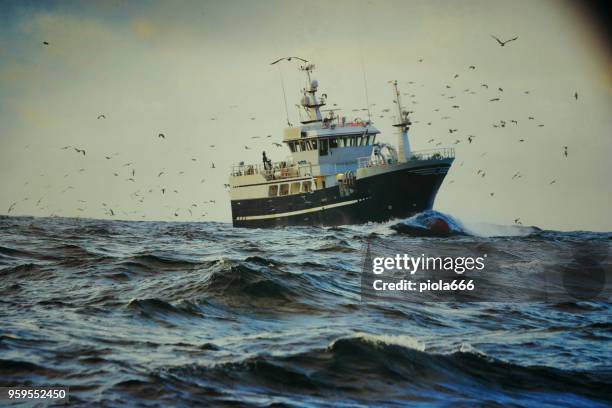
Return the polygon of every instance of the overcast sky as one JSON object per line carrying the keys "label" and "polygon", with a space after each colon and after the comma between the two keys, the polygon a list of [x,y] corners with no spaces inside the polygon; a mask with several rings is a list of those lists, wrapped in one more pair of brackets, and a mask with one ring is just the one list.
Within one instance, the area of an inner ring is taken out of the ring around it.
{"label": "overcast sky", "polygon": [[[205,2],[133,1],[99,1],[1,2],[0,11],[0,214],[6,214],[13,203],[12,215],[50,215],[110,218],[107,207],[120,219],[230,221],[229,192],[224,188],[232,162],[259,162],[264,149],[273,161],[285,159],[289,150],[271,145],[281,140],[286,118],[280,79],[282,73],[293,124],[299,121],[296,107],[304,81],[294,62],[271,67],[269,63],[280,56],[295,55],[314,61],[321,90],[350,117],[357,116],[352,110],[365,107],[364,72],[375,125],[382,131],[382,140],[396,143],[391,117],[382,110],[393,106],[389,79],[398,79],[405,106],[413,111],[412,148],[455,147],[457,158],[438,195],[434,208],[466,220],[510,224],[519,216],[524,224],[553,229],[612,230],[612,162],[612,66],[610,56],[586,18],[562,1],[371,1],[223,1]],[[517,40],[500,47],[490,34],[506,39],[518,36]],[[65,145],[87,150],[85,157],[72,149]]]}

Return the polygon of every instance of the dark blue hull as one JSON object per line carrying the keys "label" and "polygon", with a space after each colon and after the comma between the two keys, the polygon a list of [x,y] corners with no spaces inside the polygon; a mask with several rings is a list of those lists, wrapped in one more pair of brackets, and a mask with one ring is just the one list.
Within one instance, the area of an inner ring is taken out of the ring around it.
{"label": "dark blue hull", "polygon": [[405,218],[425,210],[432,208],[436,194],[452,162],[452,158],[390,172],[355,180],[355,185],[348,191],[337,186],[327,188],[307,193],[267,198],[235,200],[231,202],[233,223],[234,227],[265,228],[280,226],[322,225],[326,226],[358,224],[369,222],[382,222],[395,218]]}

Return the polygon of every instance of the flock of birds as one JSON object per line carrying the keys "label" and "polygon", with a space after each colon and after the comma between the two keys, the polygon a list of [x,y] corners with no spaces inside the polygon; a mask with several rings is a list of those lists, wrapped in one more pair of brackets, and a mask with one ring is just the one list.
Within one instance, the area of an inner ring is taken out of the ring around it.
{"label": "flock of birds", "polygon": [[[143,190],[138,189],[130,194],[130,197],[140,203],[144,202],[146,193],[152,194],[156,192],[163,196],[171,192],[178,194],[178,190],[161,185]],[[207,200],[199,203],[192,203],[188,208],[172,208],[172,213],[176,218],[182,213],[189,213],[192,217],[198,209],[201,217],[206,217],[208,212],[202,212],[199,208],[212,204],[216,204],[216,200]],[[457,110],[461,109],[460,105],[453,101],[457,98],[456,94],[451,95],[453,86],[446,84],[444,88],[445,92],[439,95],[454,102],[450,109]],[[136,183],[136,170],[132,161],[121,165],[130,169],[124,182]],[[515,119],[500,120],[492,124],[492,128],[502,128],[519,125],[519,121]],[[71,150],[78,155],[87,156],[86,148],[68,145],[60,148],[67,151]],[[467,134],[464,140],[457,138],[452,144],[456,145],[465,142],[470,146],[478,136]],[[502,47],[518,39],[518,35],[505,41],[491,34],[493,39]],[[115,216],[118,212],[103,201],[101,205],[108,216]],[[309,61],[295,56],[279,58],[270,64],[274,65],[282,61],[290,61],[294,59],[304,62]],[[503,87],[496,87],[499,94],[489,98],[489,102],[499,102],[504,91]],[[445,142],[432,138],[426,142],[431,145],[435,142],[435,147],[440,146]],[[159,180],[168,173],[164,167],[155,174]],[[476,176],[484,178],[486,174],[486,169],[477,169]],[[518,170],[510,179],[515,180],[525,177]],[[369,111],[377,104],[373,104],[368,108],[353,109],[352,112]],[[378,117],[382,119],[385,113],[393,112],[391,108],[384,108]],[[159,132],[156,137],[161,141],[168,139],[165,133]],[[13,202],[8,209],[8,213],[13,212],[19,202]],[[251,139],[268,139],[273,136],[269,134],[264,137],[252,135]],[[412,98],[411,103],[416,104],[415,94],[405,93],[403,95]],[[101,113],[97,115],[97,120],[107,120],[107,114]],[[568,146],[563,146],[562,156],[568,158]],[[113,160],[119,153],[103,156],[107,160]],[[468,88],[461,93],[473,95],[477,92]],[[460,130],[450,126],[448,133],[453,135]],[[34,204],[38,208],[42,208],[43,196]],[[62,194],[76,187],[69,185],[61,191]],[[489,84],[482,83],[479,87],[489,91]],[[282,143],[272,142],[271,146],[282,148]],[[521,218],[514,218],[514,224],[522,224]],[[471,71],[477,70],[475,65],[470,65],[467,69]],[[444,120],[452,119],[447,114],[439,119]],[[535,116],[528,116],[527,121],[535,121]],[[117,170],[112,173],[114,177],[121,177]],[[81,205],[76,210],[82,212],[86,209]],[[460,73],[453,74],[453,79],[460,78]],[[578,92],[574,92],[573,98],[578,101]],[[86,172],[86,168],[79,168],[78,173]],[[86,204],[86,200],[78,199],[79,204]],[[550,181],[549,185],[555,184],[558,180],[554,179]],[[433,112],[440,112],[441,108],[434,108]],[[43,46],[49,46],[49,41],[44,41]],[[244,150],[250,150],[251,146],[245,145]],[[215,169],[215,163],[211,162],[210,168]],[[414,85],[415,81],[409,81],[407,85]],[[231,105],[230,109],[238,108],[238,105]],[[123,211],[123,215],[130,216],[129,212]],[[214,116],[209,119],[213,121],[218,119]],[[433,122],[426,122],[427,126],[431,126]],[[522,138],[517,141],[521,143],[526,140]],[[223,184],[224,188],[229,188],[229,184]],[[494,196],[496,192],[490,192],[490,197]],[[30,197],[25,197],[22,201],[28,201]],[[424,61],[421,57],[417,62],[421,63]],[[209,148],[214,149],[216,145],[212,144]],[[545,127],[540,122],[537,127]],[[255,120],[255,117],[250,117],[249,120]],[[190,159],[194,162],[198,160],[195,158]],[[451,179],[449,185],[455,182]],[[531,93],[527,90],[523,94]],[[147,218],[143,213],[142,218]],[[184,174],[183,170],[178,174]],[[206,181],[202,178],[201,183]],[[485,156],[486,152],[480,155]],[[420,122],[415,120],[415,124]],[[464,162],[459,165],[463,166]]]}

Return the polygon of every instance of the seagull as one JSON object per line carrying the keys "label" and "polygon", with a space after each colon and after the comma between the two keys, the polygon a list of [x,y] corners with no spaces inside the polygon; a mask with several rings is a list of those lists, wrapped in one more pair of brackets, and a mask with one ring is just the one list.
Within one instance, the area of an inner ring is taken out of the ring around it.
{"label": "seagull", "polygon": [[568,157],[568,147],[566,146],[564,146],[564,156],[567,157]]}
{"label": "seagull", "polygon": [[273,145],[277,147],[282,147],[282,144],[274,142]]}
{"label": "seagull", "polygon": [[432,138],[433,139],[431,139],[426,143],[430,143],[436,140]]}
{"label": "seagull", "polygon": [[530,120],[534,120],[534,117],[533,116],[529,116],[528,119]]}
{"label": "seagull", "polygon": [[496,193],[492,192],[491,191],[490,196],[494,196],[494,194]]}
{"label": "seagull", "polygon": [[459,77],[459,74],[455,74],[454,77],[455,79]]}
{"label": "seagull", "polygon": [[97,116],[97,119],[106,119],[106,116],[103,114],[101,114]]}
{"label": "seagull", "polygon": [[132,169],[132,175],[134,178],[135,174],[135,169]]}
{"label": "seagull", "polygon": [[576,101],[577,99],[578,101],[578,94],[576,91],[574,95]]}
{"label": "seagull", "polygon": [[165,195],[165,188],[163,188],[161,190],[163,195],[164,193]]}
{"label": "seagull", "polygon": [[248,146],[244,146],[246,150],[249,150],[249,147]]}
{"label": "seagull", "polygon": [[521,223],[520,218],[516,218],[514,221],[515,224],[522,225],[522,221]]}
{"label": "seagull", "polygon": [[471,65],[470,67],[469,65],[469,69],[475,70],[477,68],[473,65]]}
{"label": "seagull", "polygon": [[457,129],[449,129],[449,133],[451,133],[451,134],[459,130]]}
{"label": "seagull", "polygon": [[215,166],[214,161],[211,166],[211,168],[215,168]]}
{"label": "seagull", "polygon": [[495,39],[502,47],[506,44],[512,41],[514,41],[518,39],[518,36],[508,40],[504,41],[501,40],[495,36],[491,35],[491,37]]}
{"label": "seagull", "polygon": [[553,180],[548,184],[551,185],[553,184],[556,183],[556,180],[557,179]]}
{"label": "seagull", "polygon": [[499,87],[498,88],[499,91],[503,92],[503,88]]}
{"label": "seagull", "polygon": [[490,101],[498,101],[501,99],[499,98],[494,98],[490,99]]}
{"label": "seagull", "polygon": [[467,137],[469,143],[471,144],[475,136],[471,135],[469,135],[468,138]]}
{"label": "seagull", "polygon": [[109,212],[111,216],[114,216],[115,215],[113,210],[109,208]]}
{"label": "seagull", "polygon": [[86,151],[83,149],[79,149],[75,147],[74,146],[74,150],[78,153],[82,153],[84,157],[86,155]]}
{"label": "seagull", "polygon": [[298,57],[293,56],[295,57],[284,57],[277,60],[271,63],[270,65],[273,65],[283,60],[291,61],[294,58],[299,60],[305,63],[306,63],[309,61],[302,58]]}
{"label": "seagull", "polygon": [[18,202],[13,202],[15,203],[12,203],[8,209],[8,213],[9,213],[13,210],[17,203]]}
{"label": "seagull", "polygon": [[161,133],[159,133],[158,135],[158,139],[159,138],[165,139],[165,134]]}
{"label": "seagull", "polygon": [[486,84],[481,84],[481,87],[484,87],[488,89],[488,85]]}
{"label": "seagull", "polygon": [[518,125],[518,122],[515,120],[511,120],[511,123],[515,123],[513,124]]}

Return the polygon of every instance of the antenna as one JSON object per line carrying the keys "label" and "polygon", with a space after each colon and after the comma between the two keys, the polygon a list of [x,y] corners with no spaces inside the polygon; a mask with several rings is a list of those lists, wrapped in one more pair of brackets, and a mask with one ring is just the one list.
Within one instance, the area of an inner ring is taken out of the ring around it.
{"label": "antenna", "polygon": [[293,127],[292,126],[289,119],[289,114],[287,102],[286,93],[284,85],[284,82],[281,69],[280,70],[280,66],[278,66],[278,70],[281,82],[281,86],[283,94],[284,102],[286,113],[286,117],[287,123],[289,127]]}
{"label": "antenna", "polygon": [[365,95],[367,107],[368,117],[368,122],[371,123],[371,116],[369,100],[368,93],[367,84],[367,80],[365,70],[363,51],[361,39],[360,37],[360,46],[361,60],[361,64],[363,76]]}

